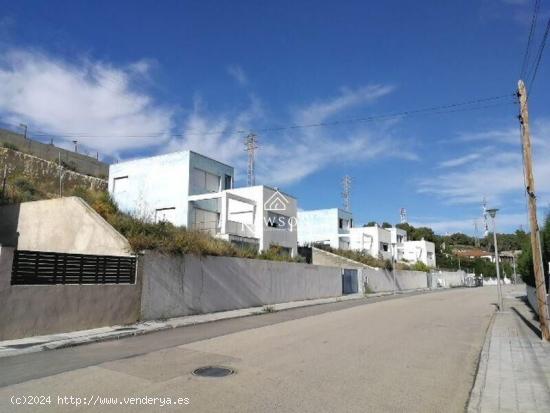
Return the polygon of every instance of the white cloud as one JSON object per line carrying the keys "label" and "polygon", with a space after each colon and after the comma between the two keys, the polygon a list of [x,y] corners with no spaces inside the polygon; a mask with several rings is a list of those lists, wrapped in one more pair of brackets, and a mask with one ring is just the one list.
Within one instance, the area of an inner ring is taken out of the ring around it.
{"label": "white cloud", "polygon": [[[443,219],[439,220],[424,220],[419,218],[411,222],[414,227],[425,226],[432,228],[436,233],[441,234],[461,232],[468,234],[474,234],[474,221],[477,221],[478,225],[478,235],[483,237],[484,225],[482,219],[481,212],[480,216],[472,217],[468,219],[450,220]],[[526,213],[499,213],[496,218],[497,232],[504,231],[511,231],[518,228],[523,225],[524,229],[527,230],[526,225]]]}
{"label": "white cloud", "polygon": [[439,163],[439,167],[443,168],[447,168],[459,166],[469,163],[472,161],[479,159],[482,155],[479,153],[472,153],[467,155],[443,161]]}
{"label": "white cloud", "polygon": [[[145,151],[151,153],[190,149],[235,166],[241,177],[246,169],[246,155],[243,142],[245,134],[236,131],[249,131],[256,125],[269,125],[275,122],[266,119],[260,99],[250,94],[250,104],[242,110],[223,113],[210,113],[197,104],[190,114],[176,122],[173,108],[163,107],[143,90],[143,83],[150,83],[150,68],[154,61],[142,60],[120,67],[101,62],[84,60],[77,65],[39,52],[11,50],[0,59],[0,117],[11,124],[26,123],[30,132],[46,131],[56,137],[56,143],[67,147],[76,136],[80,147],[117,157],[128,157]],[[390,157],[413,160],[418,158],[401,140],[392,134],[395,120],[373,124],[355,124],[331,128],[298,128],[275,132],[260,132],[257,156],[257,182],[275,185],[283,185],[296,182],[325,167],[364,162],[373,158],[382,159]],[[280,121],[282,125],[323,123],[343,117],[353,109],[360,109],[390,94],[395,89],[388,85],[371,85],[354,89],[342,88],[336,96],[293,108],[287,118]],[[248,81],[240,66],[233,65],[228,70],[242,85]]]}
{"label": "white cloud", "polygon": [[246,86],[248,83],[248,78],[241,66],[239,65],[234,64],[227,67],[227,71],[229,75],[235,79],[241,86]]}
{"label": "white cloud", "polygon": [[[475,162],[466,166],[458,162],[454,170],[437,173],[418,181],[418,192],[433,194],[451,204],[479,203],[485,196],[490,203],[497,205],[515,199],[523,199],[524,193],[524,183],[522,157],[518,127],[515,131],[511,128],[498,129],[484,132],[462,135],[462,141],[466,142],[470,140],[481,141],[500,142],[497,146],[483,152],[483,156]],[[534,166],[537,194],[541,200],[547,199],[550,194],[550,163],[546,161],[550,156],[550,145],[542,138],[550,135],[550,119],[543,119],[532,124],[533,136],[533,148]],[[516,139],[511,139],[513,134]]]}
{"label": "white cloud", "polygon": [[[9,123],[17,124],[21,122],[29,125],[29,131],[46,131],[55,135],[74,134],[81,135],[78,139],[81,145],[109,154],[115,154],[127,150],[157,145],[167,138],[166,132],[170,130],[172,111],[155,103],[149,95],[140,91],[134,83],[135,78],[145,75],[149,69],[149,63],[145,61],[136,62],[125,68],[116,68],[108,64],[86,61],[76,64],[71,64],[41,53],[17,50],[13,50],[4,54],[0,61],[0,116]],[[160,134],[154,138],[139,137],[148,134]]]}
{"label": "white cloud", "polygon": [[[417,160],[416,154],[405,149],[393,135],[385,123],[367,128],[363,125],[344,132],[327,128],[300,128],[284,131],[259,133],[259,147],[256,157],[256,168],[257,182],[278,186],[296,182],[328,165],[340,165],[349,162],[361,162],[377,156],[381,158],[394,157],[412,160]],[[265,119],[264,112],[261,104],[257,98],[252,98],[250,106],[245,110],[237,114],[208,114],[197,107],[184,126],[183,138],[173,139],[167,150],[187,148],[206,154],[235,166],[242,176],[246,167],[246,153],[244,149],[244,133],[234,133],[238,130],[250,130],[253,124]],[[371,86],[353,90],[345,89],[336,97],[294,109],[292,124],[306,124],[322,122],[351,108],[370,103],[390,93],[394,89],[386,86]]]}

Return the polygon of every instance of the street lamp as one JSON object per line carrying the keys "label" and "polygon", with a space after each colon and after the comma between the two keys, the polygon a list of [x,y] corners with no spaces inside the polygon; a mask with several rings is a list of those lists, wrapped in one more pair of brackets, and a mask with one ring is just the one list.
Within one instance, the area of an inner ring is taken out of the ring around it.
{"label": "street lamp", "polygon": [[501,287],[500,273],[499,264],[499,260],[497,240],[496,231],[495,217],[498,209],[490,209],[486,211],[488,212],[492,220],[493,228],[494,243],[495,253],[495,261],[497,277],[497,281],[498,301],[499,311],[503,311],[503,303]]}
{"label": "street lamp", "polygon": [[395,253],[396,243],[391,243],[392,249],[391,253],[391,257],[393,285],[393,293],[395,296],[396,292],[396,285],[395,266]]}

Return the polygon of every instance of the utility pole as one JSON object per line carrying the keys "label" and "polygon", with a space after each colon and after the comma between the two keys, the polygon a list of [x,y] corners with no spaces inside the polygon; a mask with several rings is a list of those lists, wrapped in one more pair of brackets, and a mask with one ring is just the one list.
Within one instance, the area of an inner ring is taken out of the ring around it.
{"label": "utility pole", "polygon": [[542,337],[545,341],[550,341],[549,318],[546,289],[545,282],[540,240],[540,236],[537,217],[535,187],[532,160],[532,154],[528,112],[527,91],[523,81],[519,79],[518,86],[518,95],[520,102],[520,113],[519,117],[522,136],[522,145],[524,165],[525,184],[528,197],[528,203],[532,252],[535,278],[536,292],[539,314],[539,318]]}

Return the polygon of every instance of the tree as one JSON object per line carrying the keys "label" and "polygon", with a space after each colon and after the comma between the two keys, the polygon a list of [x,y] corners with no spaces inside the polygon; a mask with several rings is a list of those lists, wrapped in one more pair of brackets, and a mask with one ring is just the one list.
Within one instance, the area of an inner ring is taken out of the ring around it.
{"label": "tree", "polygon": [[378,224],[374,221],[371,221],[366,224],[362,226],[366,227],[369,227],[377,225]]}
{"label": "tree", "polygon": [[[529,285],[535,287],[535,282],[532,252],[530,238],[522,231],[516,231],[516,235],[520,232],[519,236],[523,241],[523,245],[521,246],[522,252],[517,261],[517,268],[524,282]],[[543,266],[547,291],[548,289],[548,278],[550,258],[550,212],[545,219],[544,225],[540,231],[541,246],[542,250]]]}
{"label": "tree", "polygon": [[381,228],[391,228],[392,226],[391,224],[387,222],[383,222],[381,226],[383,227]]}

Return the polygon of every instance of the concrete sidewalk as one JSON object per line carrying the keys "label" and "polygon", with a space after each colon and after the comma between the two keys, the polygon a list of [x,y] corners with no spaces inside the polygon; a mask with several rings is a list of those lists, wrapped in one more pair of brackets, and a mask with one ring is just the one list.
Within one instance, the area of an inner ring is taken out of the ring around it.
{"label": "concrete sidewalk", "polygon": [[489,329],[481,356],[475,383],[468,406],[468,412],[550,412],[550,343],[542,342],[534,314],[525,300],[525,286],[504,287],[504,312],[496,313]]}

